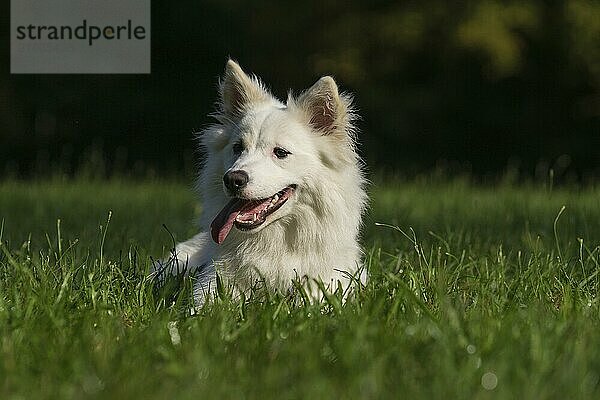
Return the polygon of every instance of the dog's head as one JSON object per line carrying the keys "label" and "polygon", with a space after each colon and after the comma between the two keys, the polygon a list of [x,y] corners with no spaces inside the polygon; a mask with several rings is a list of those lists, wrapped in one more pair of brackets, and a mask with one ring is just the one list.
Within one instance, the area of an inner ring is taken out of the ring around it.
{"label": "dog's head", "polygon": [[290,96],[285,104],[274,98],[256,77],[249,77],[234,61],[228,60],[220,89],[221,99],[220,110],[216,117],[222,124],[218,137],[206,137],[203,142],[219,142],[212,148],[218,148],[222,164],[222,187],[227,199],[211,223],[212,239],[219,244],[223,242],[232,228],[251,233],[257,232],[289,215],[293,215],[300,203],[314,202],[317,207],[319,192],[328,189],[326,185],[336,185],[335,179],[343,179],[349,164],[356,165],[357,157],[354,148],[351,102],[350,97],[340,94],[334,80],[330,76],[323,77],[297,98]]}

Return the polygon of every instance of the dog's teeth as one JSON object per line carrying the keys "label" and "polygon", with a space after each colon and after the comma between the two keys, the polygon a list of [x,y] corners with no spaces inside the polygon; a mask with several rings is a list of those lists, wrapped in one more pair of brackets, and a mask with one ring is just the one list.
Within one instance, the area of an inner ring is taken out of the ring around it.
{"label": "dog's teeth", "polygon": [[257,218],[257,215],[255,214],[253,214],[253,217],[252,222],[256,222]]}
{"label": "dog's teeth", "polygon": [[272,199],[271,201],[271,205],[272,204],[278,203],[277,202],[279,199],[279,195],[277,194],[275,194]]}

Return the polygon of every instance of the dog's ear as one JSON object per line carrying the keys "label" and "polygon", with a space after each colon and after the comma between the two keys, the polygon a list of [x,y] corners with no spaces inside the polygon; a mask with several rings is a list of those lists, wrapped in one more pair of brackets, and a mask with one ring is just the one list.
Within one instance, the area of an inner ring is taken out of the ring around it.
{"label": "dog's ear", "polygon": [[247,109],[250,105],[266,101],[269,97],[268,93],[260,82],[256,77],[249,77],[236,62],[231,59],[227,61],[223,79],[220,84],[221,105],[222,111],[227,117],[233,118],[240,117]]}
{"label": "dog's ear", "polygon": [[317,81],[313,86],[300,95],[296,103],[308,116],[310,125],[318,132],[324,135],[346,135],[351,128],[351,119],[352,115],[350,98],[339,94],[337,85],[332,77],[328,76],[324,76]]}

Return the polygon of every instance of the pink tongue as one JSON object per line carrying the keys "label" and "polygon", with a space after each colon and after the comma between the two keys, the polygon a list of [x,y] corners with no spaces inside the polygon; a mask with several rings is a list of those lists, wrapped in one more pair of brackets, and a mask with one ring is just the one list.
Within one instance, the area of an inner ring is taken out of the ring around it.
{"label": "pink tongue", "polygon": [[214,242],[221,244],[226,238],[233,226],[235,219],[240,212],[242,208],[247,202],[246,200],[238,199],[232,199],[219,213],[215,218],[211,224],[211,235]]}

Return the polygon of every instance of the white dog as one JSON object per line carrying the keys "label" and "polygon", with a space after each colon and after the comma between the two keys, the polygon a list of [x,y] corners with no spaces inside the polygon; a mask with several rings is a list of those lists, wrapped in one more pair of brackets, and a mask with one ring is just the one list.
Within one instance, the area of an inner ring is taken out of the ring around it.
{"label": "white dog", "polygon": [[228,60],[220,89],[220,106],[215,117],[219,122],[200,133],[201,144],[206,152],[206,158],[197,186],[202,200],[201,233],[177,245],[169,262],[160,264],[161,272],[168,268],[174,273],[189,273],[196,277],[195,298],[200,305],[216,287],[216,272],[242,292],[248,290],[259,280],[272,288],[285,291],[290,289],[294,280],[298,278],[306,284],[313,299],[318,299],[320,291],[316,282],[322,282],[327,289],[337,289],[340,282],[345,291],[356,278],[363,282],[367,278],[361,266],[361,252],[358,241],[361,218],[367,203],[361,160],[356,152],[351,97],[338,93],[337,85],[331,77],[323,77],[297,98],[289,96],[285,104],[273,97],[256,77],[249,77],[234,61]]}

